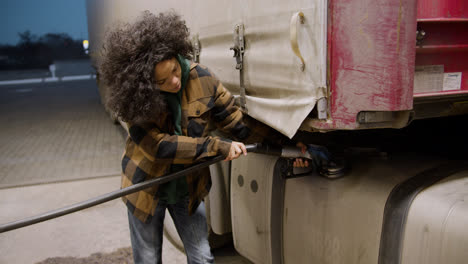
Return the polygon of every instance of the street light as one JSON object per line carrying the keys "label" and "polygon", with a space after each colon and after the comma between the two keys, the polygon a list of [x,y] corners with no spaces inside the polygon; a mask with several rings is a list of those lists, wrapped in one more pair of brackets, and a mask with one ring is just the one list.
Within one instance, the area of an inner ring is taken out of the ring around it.
{"label": "street light", "polygon": [[88,54],[89,50],[88,52],[89,45],[89,41],[87,40],[83,40],[83,47],[85,51],[85,54]]}

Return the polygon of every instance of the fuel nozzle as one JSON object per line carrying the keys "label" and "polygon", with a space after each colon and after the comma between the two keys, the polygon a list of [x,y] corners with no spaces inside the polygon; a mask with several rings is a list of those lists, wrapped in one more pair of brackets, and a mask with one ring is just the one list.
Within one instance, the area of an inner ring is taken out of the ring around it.
{"label": "fuel nozzle", "polygon": [[321,175],[328,178],[338,178],[344,176],[345,167],[343,160],[335,159],[325,146],[310,144],[307,145],[307,151],[303,154],[300,147],[292,146],[275,146],[266,144],[256,143],[255,144],[247,145],[246,146],[248,152],[260,153],[262,154],[278,156],[291,159],[300,158],[309,159],[312,163],[313,169]]}

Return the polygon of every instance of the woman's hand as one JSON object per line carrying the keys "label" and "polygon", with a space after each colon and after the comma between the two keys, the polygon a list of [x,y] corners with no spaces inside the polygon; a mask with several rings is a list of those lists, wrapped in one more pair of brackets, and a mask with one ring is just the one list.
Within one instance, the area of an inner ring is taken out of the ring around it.
{"label": "woman's hand", "polygon": [[[310,166],[309,165],[308,160],[305,160],[301,158],[296,158],[296,159],[293,163],[293,167],[302,167],[302,168]],[[307,146],[301,142],[299,142],[295,145],[300,148],[301,148],[301,152],[304,154],[306,152],[307,148]]]}
{"label": "woman's hand", "polygon": [[233,141],[228,155],[225,160],[225,161],[229,161],[238,158],[242,153],[245,155],[247,155],[247,151],[245,146],[243,143],[239,142]]}

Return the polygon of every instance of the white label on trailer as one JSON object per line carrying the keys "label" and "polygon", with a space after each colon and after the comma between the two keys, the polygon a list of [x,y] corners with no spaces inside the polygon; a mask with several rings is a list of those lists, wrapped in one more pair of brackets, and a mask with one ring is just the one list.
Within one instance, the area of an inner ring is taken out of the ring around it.
{"label": "white label on trailer", "polygon": [[415,66],[414,87],[414,93],[438,92],[442,91],[444,80],[444,65],[426,65],[422,66]]}
{"label": "white label on trailer", "polygon": [[458,90],[462,89],[461,88],[462,73],[460,72],[453,72],[449,73],[445,73],[444,76],[443,87],[443,91]]}

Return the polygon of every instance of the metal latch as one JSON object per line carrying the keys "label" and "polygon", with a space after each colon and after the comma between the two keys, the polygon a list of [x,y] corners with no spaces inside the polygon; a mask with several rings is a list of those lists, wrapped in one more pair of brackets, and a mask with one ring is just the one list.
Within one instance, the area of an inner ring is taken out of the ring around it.
{"label": "metal latch", "polygon": [[419,28],[418,28],[416,32],[416,44],[417,46],[421,46],[422,45],[422,41],[423,41],[426,35],[426,32],[423,30]]}
{"label": "metal latch", "polygon": [[194,62],[199,63],[200,61],[200,55],[201,47],[198,34],[196,34],[192,39],[192,43],[194,50],[194,56],[193,58]]}
{"label": "metal latch", "polygon": [[229,49],[234,51],[234,53],[233,57],[235,57],[237,62],[236,67],[237,70],[242,70],[243,66],[243,60],[245,44],[244,39],[244,25],[242,24],[238,24],[235,26],[233,38],[234,46]]}
{"label": "metal latch", "polygon": [[244,24],[237,24],[234,29],[233,40],[234,46],[229,49],[234,51],[233,57],[237,58],[236,59],[236,68],[240,73],[240,105],[244,112],[247,112],[246,103],[246,89],[244,83],[243,59],[245,49],[244,28]]}

